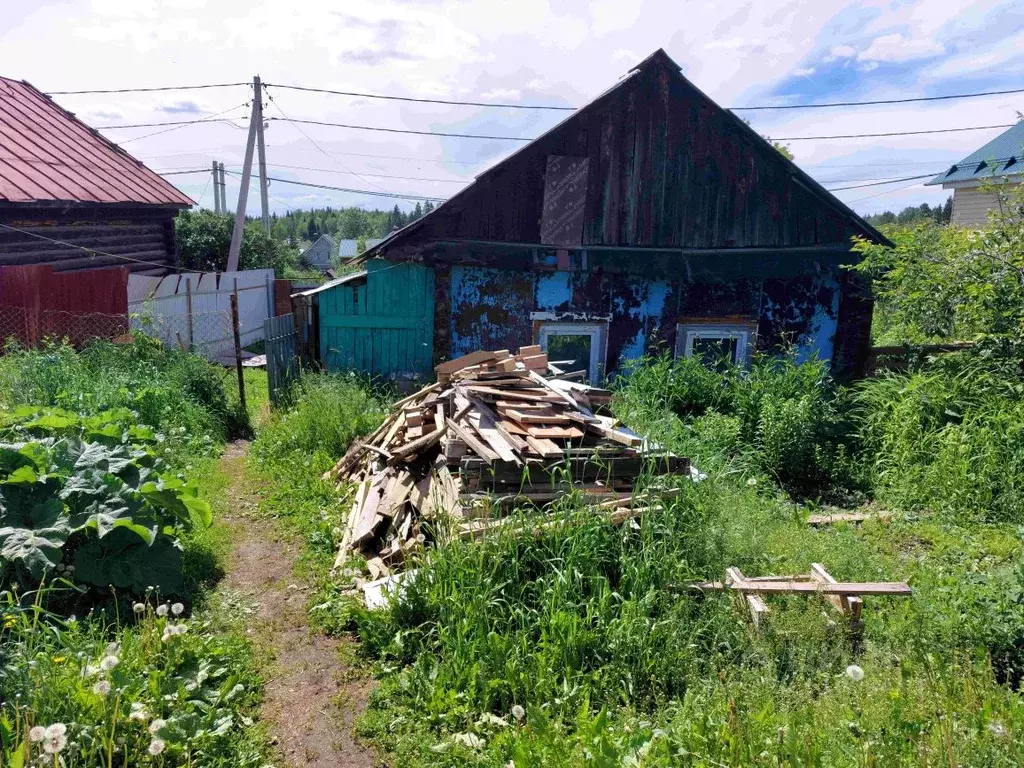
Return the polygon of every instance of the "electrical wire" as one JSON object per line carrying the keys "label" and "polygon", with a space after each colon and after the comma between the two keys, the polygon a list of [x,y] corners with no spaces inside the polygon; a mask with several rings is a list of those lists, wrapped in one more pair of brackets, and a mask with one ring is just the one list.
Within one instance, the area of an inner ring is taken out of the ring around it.
{"label": "electrical wire", "polygon": [[861,201],[905,190],[912,187],[920,186],[920,181],[913,181],[908,184],[895,189],[885,190],[848,201],[847,202],[848,206]]}
{"label": "electrical wire", "polygon": [[360,174],[350,171],[341,171],[337,170],[275,163],[269,163],[274,168],[302,170],[327,173],[356,175],[361,177],[361,175],[398,180],[421,181],[430,182],[460,184],[465,185],[472,180],[452,179],[444,179],[420,177],[412,177],[364,172]]}
{"label": "electrical wire", "polygon": [[890,99],[818,103],[783,105],[761,105],[729,108],[735,111],[770,110],[777,109],[801,109],[824,108],[881,105],[926,102],[980,97],[1024,93],[1024,88],[955,94],[940,96],[914,97]]}
{"label": "electrical wire", "polygon": [[792,141],[867,138],[889,137],[947,133],[1008,128],[1016,124],[1008,124],[979,126],[911,131],[890,132],[857,134],[831,135],[796,137],[772,137],[772,141]]}
{"label": "electrical wire", "polygon": [[178,130],[189,125],[200,123],[211,122],[226,123],[237,129],[241,127],[235,124],[229,119],[223,119],[219,117],[235,109],[247,106],[247,104],[243,103],[201,119],[193,121],[179,121],[173,124],[174,127],[167,128],[163,130],[152,132],[122,140],[117,143],[124,144]]}
{"label": "electrical wire", "polygon": [[[350,173],[366,183],[377,188],[378,190],[386,192],[384,188],[372,181],[363,177],[352,171],[340,161],[333,157],[330,153],[325,150],[314,140],[297,124],[292,123],[298,132],[309,141],[316,149],[330,160],[338,165],[346,171]],[[277,111],[287,120],[288,116],[276,102],[270,93],[267,94],[268,99]]]}
{"label": "electrical wire", "polygon": [[907,181],[924,179],[933,177],[937,174],[930,173],[921,175],[908,177],[884,180],[863,184],[843,187],[829,188],[828,191],[832,192],[878,186]]}
{"label": "electrical wire", "polygon": [[125,93],[154,92],[173,91],[207,89],[233,87],[252,85],[252,82],[236,82],[234,83],[224,83],[178,86],[148,87],[112,89],[104,89],[61,91],[50,91],[46,92],[49,96],[64,95],[102,94]]}
{"label": "electrical wire", "polygon": [[103,256],[179,272],[184,271],[165,263],[148,261],[120,254],[114,254],[55,239],[16,227],[0,223],[0,227],[10,231],[16,232],[49,242],[83,251],[94,256]]}
{"label": "electrical wire", "polygon": [[[346,188],[267,176],[267,180],[279,183],[350,193],[384,197],[396,199],[438,202],[443,202],[445,198],[387,192],[380,192],[373,190],[366,190]],[[230,175],[237,177],[243,175],[233,171],[225,171]]]}
{"label": "electrical wire", "polygon": [[404,134],[437,136],[455,138],[481,139],[488,140],[502,140],[522,142],[529,142],[535,140],[531,138],[454,133],[446,132],[425,131],[356,125],[304,119],[282,118],[270,117],[269,120],[303,124],[342,128],[367,131]]}
{"label": "electrical wire", "polygon": [[459,106],[469,106],[489,108],[566,111],[574,111],[578,108],[571,106],[519,104],[425,98],[376,94],[361,92],[354,92],[320,88],[266,83],[274,87],[289,90],[371,99]]}

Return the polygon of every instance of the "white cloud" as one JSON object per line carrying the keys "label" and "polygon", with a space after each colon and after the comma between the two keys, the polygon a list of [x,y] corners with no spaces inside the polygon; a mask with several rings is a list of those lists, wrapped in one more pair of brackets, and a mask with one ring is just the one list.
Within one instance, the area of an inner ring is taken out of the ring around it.
{"label": "white cloud", "polygon": [[808,68],[801,68],[797,69],[792,72],[793,75],[799,77],[803,77],[811,75],[815,73],[816,69],[812,67]]}
{"label": "white cloud", "polygon": [[825,59],[826,62],[832,61],[843,58],[852,58],[856,53],[856,49],[849,45],[844,44],[838,45],[831,47],[828,55]]}
{"label": "white cloud", "polygon": [[868,47],[857,55],[858,61],[872,61],[903,62],[942,53],[944,49],[943,45],[927,38],[919,38],[915,39],[907,38],[899,33],[895,33],[875,38]]}
{"label": "white cloud", "polygon": [[617,48],[612,55],[612,60],[618,62],[625,62],[631,64],[633,64],[641,60],[641,57],[633,51],[625,48]]}

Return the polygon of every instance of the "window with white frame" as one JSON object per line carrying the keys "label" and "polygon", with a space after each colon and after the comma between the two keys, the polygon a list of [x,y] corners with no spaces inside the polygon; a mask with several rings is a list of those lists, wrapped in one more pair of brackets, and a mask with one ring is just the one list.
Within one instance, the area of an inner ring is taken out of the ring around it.
{"label": "window with white frame", "polygon": [[586,382],[594,384],[599,382],[604,372],[604,362],[607,339],[607,322],[547,322],[540,325],[538,342],[548,357],[549,362],[553,363],[566,372],[581,370],[586,372]]}
{"label": "window with white frame", "polygon": [[743,366],[748,365],[752,356],[756,340],[756,326],[751,323],[722,324],[714,323],[682,323],[677,326],[676,357],[698,357],[710,367],[717,367],[725,363]]}

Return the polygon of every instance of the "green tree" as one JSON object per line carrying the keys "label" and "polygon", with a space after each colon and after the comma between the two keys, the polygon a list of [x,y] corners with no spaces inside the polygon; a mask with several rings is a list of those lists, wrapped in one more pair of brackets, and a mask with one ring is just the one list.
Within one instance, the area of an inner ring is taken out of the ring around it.
{"label": "green tree", "polygon": [[[175,235],[179,257],[179,266],[184,269],[205,272],[222,271],[226,268],[234,221],[233,216],[218,214],[205,210],[181,212],[175,219]],[[267,234],[258,220],[252,220],[245,227],[239,254],[239,269],[255,269],[270,268],[280,275],[295,267],[297,260],[296,253],[279,240]]]}

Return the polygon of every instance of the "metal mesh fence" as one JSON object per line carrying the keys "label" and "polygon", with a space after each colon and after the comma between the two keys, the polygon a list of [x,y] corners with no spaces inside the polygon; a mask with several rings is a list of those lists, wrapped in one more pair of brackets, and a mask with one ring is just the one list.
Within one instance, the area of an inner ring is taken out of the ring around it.
{"label": "metal mesh fence", "polygon": [[231,310],[175,315],[151,315],[144,313],[128,315],[41,310],[20,307],[0,306],[0,346],[15,343],[23,347],[35,347],[47,342],[64,340],[76,347],[81,347],[94,339],[129,340],[131,332],[141,332],[159,339],[166,344],[193,351],[214,362],[234,363],[234,335]]}

